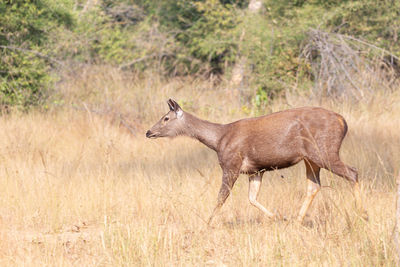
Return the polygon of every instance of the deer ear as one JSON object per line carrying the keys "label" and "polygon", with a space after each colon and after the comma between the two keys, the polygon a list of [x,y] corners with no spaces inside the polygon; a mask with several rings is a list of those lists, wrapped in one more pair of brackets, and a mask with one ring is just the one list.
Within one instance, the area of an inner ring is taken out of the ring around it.
{"label": "deer ear", "polygon": [[171,99],[172,103],[173,102],[175,112],[176,111],[181,110],[181,108],[177,102]]}
{"label": "deer ear", "polygon": [[181,118],[183,114],[183,111],[177,102],[172,99],[169,99],[167,103],[168,103],[169,106],[171,111],[174,111],[177,115],[178,118]]}
{"label": "deer ear", "polygon": [[181,108],[178,103],[174,100],[173,99],[169,99],[167,102],[169,106],[171,111],[175,111],[176,113],[180,108],[181,110]]}
{"label": "deer ear", "polygon": [[176,102],[171,99],[170,98],[167,102],[168,105],[171,111],[175,111],[174,102]]}

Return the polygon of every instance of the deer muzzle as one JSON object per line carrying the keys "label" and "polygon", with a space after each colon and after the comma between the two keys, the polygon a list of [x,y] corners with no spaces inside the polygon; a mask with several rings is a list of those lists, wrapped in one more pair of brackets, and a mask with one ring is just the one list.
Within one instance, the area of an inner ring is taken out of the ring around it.
{"label": "deer muzzle", "polygon": [[146,132],[146,137],[149,138],[156,138],[157,137],[155,133],[154,133],[149,130]]}

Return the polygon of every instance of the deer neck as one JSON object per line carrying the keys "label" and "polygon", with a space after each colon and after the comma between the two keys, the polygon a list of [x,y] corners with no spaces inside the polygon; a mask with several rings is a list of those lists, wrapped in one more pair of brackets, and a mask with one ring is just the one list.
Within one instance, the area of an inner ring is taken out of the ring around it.
{"label": "deer neck", "polygon": [[223,135],[225,131],[225,125],[221,124],[214,123],[200,119],[186,112],[184,117],[185,121],[185,126],[186,124],[185,130],[183,134],[198,140],[205,145],[210,148],[216,151],[220,140]]}

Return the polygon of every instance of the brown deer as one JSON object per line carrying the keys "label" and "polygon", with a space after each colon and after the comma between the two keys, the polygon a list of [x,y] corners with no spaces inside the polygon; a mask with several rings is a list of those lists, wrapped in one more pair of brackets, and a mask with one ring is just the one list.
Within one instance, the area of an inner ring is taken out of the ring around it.
{"label": "brown deer", "polygon": [[269,211],[256,200],[258,195],[264,172],[289,167],[303,160],[305,161],[307,182],[307,194],[298,216],[298,222],[302,222],[310,205],[321,187],[319,174],[322,167],[346,179],[352,183],[356,201],[357,207],[362,208],[357,170],[346,165],[340,160],[339,152],[342,141],[347,131],[347,123],[341,115],[318,107],[307,107],[292,109],[255,118],[244,119],[228,124],[218,124],[202,120],[182,110],[178,103],[169,98],[168,103],[170,111],[159,120],[146,134],[147,138],[172,137],[183,135],[196,139],[217,152],[219,163],[223,171],[222,184],[219,191],[217,204],[208,220],[208,224],[224,203],[240,173],[249,174],[249,196],[250,203],[259,209],[270,218],[276,218],[276,215]]}

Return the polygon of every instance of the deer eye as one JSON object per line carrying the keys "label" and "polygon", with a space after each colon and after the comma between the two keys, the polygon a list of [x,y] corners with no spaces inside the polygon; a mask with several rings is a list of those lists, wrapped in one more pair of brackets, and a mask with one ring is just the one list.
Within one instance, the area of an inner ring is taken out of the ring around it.
{"label": "deer eye", "polygon": [[165,117],[164,120],[165,122],[169,120],[169,117]]}

